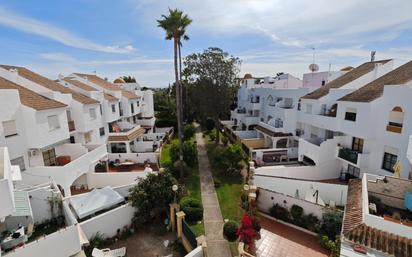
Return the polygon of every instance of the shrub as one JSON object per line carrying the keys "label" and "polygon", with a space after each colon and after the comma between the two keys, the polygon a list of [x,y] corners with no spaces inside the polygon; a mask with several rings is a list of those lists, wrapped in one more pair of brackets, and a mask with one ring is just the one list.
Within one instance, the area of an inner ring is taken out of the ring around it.
{"label": "shrub", "polygon": [[290,208],[290,213],[292,220],[293,223],[299,226],[306,227],[305,225],[306,225],[304,221],[303,212],[304,214],[303,208],[297,205],[292,205],[291,210]]}
{"label": "shrub", "polygon": [[85,252],[86,256],[90,257],[92,256],[92,252],[94,248],[102,249],[105,245],[105,241],[102,234],[99,232],[97,232],[97,233],[93,235],[91,239],[89,241],[89,245],[85,248]]}
{"label": "shrub", "polygon": [[[188,166],[193,167],[197,162],[197,151],[196,146],[193,142],[187,141],[183,143],[183,159],[186,163]],[[174,163],[178,160],[179,160],[179,144],[178,142],[174,142],[171,146],[170,151],[170,156],[173,164]]]}
{"label": "shrub", "polygon": [[189,197],[183,197],[180,202],[181,208],[184,213],[185,211],[186,216],[186,220],[190,222],[194,222],[197,221],[202,220],[203,216],[203,207],[200,201],[196,199]]}
{"label": "shrub", "polygon": [[220,151],[222,152],[216,152],[214,160],[218,169],[225,174],[228,175],[234,176],[239,174],[242,168],[242,162],[244,158],[245,158],[244,153],[240,145],[238,144],[234,144],[227,147]]}
{"label": "shrub", "polygon": [[322,221],[320,227],[320,233],[324,235],[328,236],[329,239],[335,239],[340,233],[342,224],[343,214],[342,212],[338,211],[329,211],[325,213],[324,213],[322,217]]}
{"label": "shrub", "polygon": [[253,227],[252,220],[249,215],[245,213],[242,218],[241,220],[241,224],[238,229],[236,234],[239,238],[240,241],[244,243],[250,247],[253,245],[253,241],[257,234]]}
{"label": "shrub", "polygon": [[282,207],[278,204],[274,204],[270,209],[269,211],[271,216],[277,219],[283,220],[284,221],[288,221],[290,220],[289,215],[289,213],[287,209],[283,207]]}
{"label": "shrub", "polygon": [[331,257],[339,257],[340,255],[340,244],[341,246],[340,238],[339,236],[335,236],[337,237],[333,240],[330,240],[328,236],[327,235],[323,235],[320,239],[320,243],[322,247],[331,251]]}
{"label": "shrub", "polygon": [[228,138],[224,136],[222,139],[222,142],[224,146],[227,146],[229,141],[229,139]]}
{"label": "shrub", "polygon": [[225,223],[223,229],[223,233],[227,240],[231,242],[236,241],[238,237],[236,233],[238,229],[238,224],[234,221],[229,221]]}
{"label": "shrub", "polygon": [[314,232],[317,232],[319,228],[318,229],[319,224],[319,220],[316,216],[311,213],[303,217],[304,219],[304,224],[305,224],[307,229]]}
{"label": "shrub", "polygon": [[207,120],[206,118],[205,125],[205,129],[209,131],[213,130],[215,126],[215,123],[213,119],[209,118]]}
{"label": "shrub", "polygon": [[183,130],[184,138],[187,140],[191,139],[195,134],[196,133],[196,129],[192,124],[189,124],[185,125]]}

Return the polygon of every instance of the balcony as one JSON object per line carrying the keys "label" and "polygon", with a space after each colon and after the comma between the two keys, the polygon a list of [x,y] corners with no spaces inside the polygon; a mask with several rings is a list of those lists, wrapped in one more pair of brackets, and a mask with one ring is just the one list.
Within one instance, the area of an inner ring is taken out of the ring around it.
{"label": "balcony", "polygon": [[42,157],[41,152],[31,156],[30,160],[29,160],[32,166],[28,168],[28,172],[33,175],[24,177],[25,181],[31,184],[39,184],[49,180],[49,177],[53,179],[58,185],[60,185],[66,189],[70,187],[75,180],[82,175],[94,169],[94,165],[101,160],[107,157],[107,152],[106,145],[93,145],[71,144],[63,144],[55,147],[56,158],[60,158],[64,157],[64,159],[69,161],[60,162],[60,166],[56,166],[32,165]]}
{"label": "balcony", "polygon": [[108,141],[112,142],[127,141],[132,141],[134,140],[145,133],[145,129],[143,128],[139,125],[135,125],[128,122],[118,122],[114,124],[112,124],[112,128],[110,132],[109,131],[109,136]]}
{"label": "balcony", "polygon": [[353,164],[357,165],[358,163],[358,154],[360,154],[356,151],[352,150],[348,148],[340,148],[338,152],[338,157],[342,159],[352,163]]}
{"label": "balcony", "polygon": [[68,121],[68,124],[69,132],[75,131],[76,127],[75,129],[75,125],[74,121]]}
{"label": "balcony", "polygon": [[279,133],[285,132],[283,126],[283,122],[281,123],[275,124],[275,126],[272,125],[264,122],[259,122],[258,125],[266,129],[272,131],[270,132]]}

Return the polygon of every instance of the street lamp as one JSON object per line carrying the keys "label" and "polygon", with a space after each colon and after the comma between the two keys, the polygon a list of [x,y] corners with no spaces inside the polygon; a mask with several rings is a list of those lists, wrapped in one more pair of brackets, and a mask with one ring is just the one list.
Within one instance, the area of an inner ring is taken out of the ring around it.
{"label": "street lamp", "polygon": [[178,188],[178,184],[177,186],[176,184],[172,186],[172,190],[174,193],[174,201],[176,204],[176,196]]}

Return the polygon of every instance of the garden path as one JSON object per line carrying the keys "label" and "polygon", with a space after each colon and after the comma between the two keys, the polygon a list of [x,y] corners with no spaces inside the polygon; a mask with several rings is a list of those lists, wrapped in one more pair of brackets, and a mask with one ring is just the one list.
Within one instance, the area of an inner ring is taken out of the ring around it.
{"label": "garden path", "polygon": [[196,135],[200,179],[201,185],[201,194],[204,211],[204,224],[208,256],[215,257],[230,257],[231,253],[228,241],[223,236],[223,227],[224,223],[214,185],[212,174],[205,144],[202,132],[197,132]]}

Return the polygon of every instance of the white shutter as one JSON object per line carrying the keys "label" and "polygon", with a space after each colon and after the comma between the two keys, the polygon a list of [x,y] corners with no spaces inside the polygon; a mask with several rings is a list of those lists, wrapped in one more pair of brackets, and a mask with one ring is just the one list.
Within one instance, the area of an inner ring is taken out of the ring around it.
{"label": "white shutter", "polygon": [[6,121],[2,122],[3,126],[4,132],[5,137],[14,136],[12,135],[17,135],[17,131],[15,121],[13,120],[8,120],[10,121]]}

